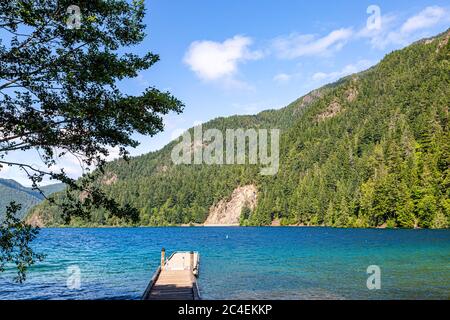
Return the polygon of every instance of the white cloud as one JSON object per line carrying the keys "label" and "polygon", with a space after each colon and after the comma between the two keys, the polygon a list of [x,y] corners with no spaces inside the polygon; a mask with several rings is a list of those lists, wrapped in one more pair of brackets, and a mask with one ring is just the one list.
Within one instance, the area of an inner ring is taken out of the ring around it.
{"label": "white cloud", "polygon": [[356,36],[364,38],[369,38],[373,48],[380,49],[384,49],[389,45],[406,45],[417,39],[425,36],[422,32],[432,27],[449,22],[449,13],[447,9],[436,6],[430,6],[415,15],[410,17],[402,23],[399,20],[397,16],[390,14],[385,15],[381,17],[381,29],[374,29],[370,30],[366,27],[359,31]]}
{"label": "white cloud", "polygon": [[410,33],[422,29],[431,27],[439,23],[446,15],[446,9],[436,6],[432,6],[426,8],[418,14],[410,18],[402,25],[401,30],[402,33]]}
{"label": "white cloud", "polygon": [[[55,159],[56,162],[57,163],[48,168],[50,172],[59,173],[63,169],[66,174],[70,177],[75,179],[85,173],[88,168],[87,166],[83,165],[81,161],[81,156],[79,159],[74,155],[70,154],[66,154],[66,155],[59,157]],[[35,165],[41,169],[44,169],[41,164]]]}
{"label": "white cloud", "polygon": [[276,75],[273,78],[274,81],[279,83],[283,83],[288,82],[292,79],[292,75],[284,73],[280,73]]}
{"label": "white cloud", "polygon": [[386,14],[381,17],[380,29],[374,28],[368,28],[367,26],[361,29],[355,36],[356,39],[363,38],[369,38],[371,44],[373,48],[379,49],[383,49],[390,43],[394,40],[389,34],[394,27],[397,19],[398,19],[396,15],[390,14]]}
{"label": "white cloud", "polygon": [[174,128],[173,129],[170,133],[170,142],[179,138],[186,132],[191,128],[202,125],[206,122],[198,119],[186,124],[186,121],[184,121],[186,126],[181,126]]}
{"label": "white cloud", "polygon": [[321,38],[317,38],[313,35],[292,34],[288,36],[276,38],[273,42],[273,46],[279,57],[287,59],[292,59],[304,56],[321,55],[328,54],[334,51],[340,50],[352,36],[353,32],[351,28],[342,28],[334,31]]}
{"label": "white cloud", "polygon": [[[77,155],[70,153],[65,154],[55,158],[56,163],[48,168],[51,172],[56,173],[60,172],[61,168],[70,177],[75,179],[79,177],[83,174],[93,170],[97,167],[94,164],[90,166],[86,165],[83,161],[87,158],[81,155]],[[109,154],[106,156],[99,154],[100,158],[108,162],[115,160],[120,158],[120,147],[115,147],[107,146],[106,148]],[[40,164],[35,166],[41,169],[46,169]],[[63,150],[57,149],[58,152]]]}
{"label": "white cloud", "polygon": [[135,79],[136,82],[140,85],[144,87],[149,87],[150,85],[150,84],[147,80],[142,73],[138,73],[137,77]]}
{"label": "white cloud", "polygon": [[174,130],[185,124],[186,120],[182,116],[171,114],[170,114],[163,117],[164,125],[165,130]]}
{"label": "white cloud", "polygon": [[106,156],[101,157],[106,161],[109,162],[120,158],[121,157],[120,152],[120,148],[118,147],[107,147],[108,153],[109,153],[108,156],[104,157]]}
{"label": "white cloud", "polygon": [[234,79],[234,77],[238,71],[238,65],[243,62],[250,60],[256,60],[262,58],[262,53],[258,51],[251,51],[249,48],[252,43],[252,38],[237,35],[232,38],[228,39],[221,43],[212,41],[196,41],[191,44],[183,60],[199,78],[206,81],[211,81],[224,80],[231,85],[242,85],[243,83],[238,80]]}
{"label": "white cloud", "polygon": [[10,167],[7,165],[1,165],[0,168],[0,173],[4,174],[9,171],[10,171]]}
{"label": "white cloud", "polygon": [[278,84],[280,85],[284,85],[301,76],[302,74],[298,72],[290,73],[286,73],[282,72],[275,75],[272,80]]}
{"label": "white cloud", "polygon": [[267,102],[261,101],[257,101],[259,102],[239,103],[233,103],[232,106],[236,109],[237,109],[239,114],[248,115],[254,115],[261,111],[262,111],[268,108],[267,106]]}
{"label": "white cloud", "polygon": [[[12,179],[24,186],[31,186],[31,181],[28,177],[24,171],[16,167],[11,167],[6,171],[4,171],[5,167],[1,169],[0,174],[0,178],[5,179]],[[47,184],[48,183],[43,183],[43,185]]]}
{"label": "white cloud", "polygon": [[[45,172],[58,174],[63,169],[67,176],[74,179],[78,179],[84,173],[92,172],[97,167],[94,165],[89,166],[82,162],[86,158],[81,155],[77,155],[68,152],[63,155],[64,150],[60,148],[55,148],[54,150],[55,156],[55,163],[50,166],[45,165],[40,155],[36,150],[20,151],[7,157],[4,161],[19,163],[25,163],[37,170],[41,170]],[[0,170],[0,178],[13,179],[25,186],[31,186],[31,181],[25,171],[17,166],[3,166]],[[114,160],[120,158],[120,147],[106,147],[109,153],[108,157],[102,156],[100,157],[109,162]],[[47,174],[39,185],[45,185],[59,182],[56,180],[51,180]],[[28,169],[29,173],[34,173],[32,169]],[[23,161],[23,159],[27,159],[27,161]]]}
{"label": "white cloud", "polygon": [[346,76],[352,74],[359,72],[368,68],[374,64],[370,61],[366,60],[360,60],[354,64],[351,64],[347,65],[341,70],[328,73],[323,72],[319,72],[315,73],[312,77],[312,80],[320,82],[328,82],[333,81]]}

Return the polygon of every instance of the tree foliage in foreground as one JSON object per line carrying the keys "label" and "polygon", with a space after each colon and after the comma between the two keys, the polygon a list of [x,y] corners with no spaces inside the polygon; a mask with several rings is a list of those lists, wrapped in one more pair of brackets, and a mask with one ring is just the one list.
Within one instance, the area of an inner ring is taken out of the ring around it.
{"label": "tree foliage in foreground", "polygon": [[[119,148],[121,156],[127,157],[126,147],[136,147],[139,143],[131,137],[133,133],[151,136],[163,130],[162,116],[172,111],[181,112],[183,104],[169,93],[149,86],[141,95],[130,95],[119,89],[119,81],[135,77],[158,61],[159,57],[151,52],[144,52],[140,55],[130,52],[127,48],[140,44],[145,38],[143,19],[145,14],[144,1],[115,1],[13,0],[0,2],[0,171],[8,166],[18,167],[27,174],[36,190],[40,190],[39,185],[45,177],[68,184],[67,196],[61,203],[51,202],[57,204],[63,213],[65,221],[70,221],[72,216],[88,219],[92,210],[104,210],[114,216],[129,222],[138,221],[138,211],[129,203],[120,203],[106,194],[93,183],[96,175],[87,175],[78,181],[71,180],[63,169],[59,171],[53,170],[56,160],[66,156],[76,157],[84,167],[96,166],[101,174],[111,148]],[[8,155],[32,150],[36,151],[42,160],[42,166],[38,167],[27,162],[26,155],[22,157],[23,161],[10,161]],[[75,23],[78,17],[71,16],[73,9],[68,10],[70,5],[78,5],[81,15],[80,24]],[[8,252],[11,244],[6,236],[0,247],[0,252]],[[27,235],[28,229],[18,228],[15,232],[24,232],[22,239],[33,240]],[[81,196],[71,197],[72,190],[77,191]],[[7,235],[8,229],[3,227],[1,235]],[[17,255],[20,260],[28,257]]]}
{"label": "tree foliage in foreground", "polygon": [[15,279],[18,282],[25,282],[27,269],[37,261],[43,261],[44,255],[35,253],[30,246],[31,241],[35,239],[38,233],[38,229],[27,224],[15,217],[17,213],[20,209],[20,205],[13,202],[7,207],[5,218],[0,224],[0,272],[4,272],[8,265],[14,265],[17,269],[17,275]]}

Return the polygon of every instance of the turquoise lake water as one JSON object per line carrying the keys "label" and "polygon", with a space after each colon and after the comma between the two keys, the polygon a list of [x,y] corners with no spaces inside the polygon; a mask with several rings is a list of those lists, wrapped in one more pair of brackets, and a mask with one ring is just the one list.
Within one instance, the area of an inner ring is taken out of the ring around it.
{"label": "turquoise lake water", "polygon": [[[0,299],[139,299],[158,265],[161,247],[165,247],[168,254],[177,250],[195,250],[200,252],[201,258],[199,283],[202,299],[450,299],[450,230],[381,230],[314,228],[200,228],[47,229],[43,229],[34,245],[35,250],[47,254],[46,260],[31,269],[25,284],[15,284],[12,280],[14,274],[10,271],[0,274]],[[366,284],[368,276],[367,269],[369,265],[378,265],[381,269],[381,290],[368,290]],[[80,289],[68,289],[67,284],[69,266],[77,266],[81,272]]]}

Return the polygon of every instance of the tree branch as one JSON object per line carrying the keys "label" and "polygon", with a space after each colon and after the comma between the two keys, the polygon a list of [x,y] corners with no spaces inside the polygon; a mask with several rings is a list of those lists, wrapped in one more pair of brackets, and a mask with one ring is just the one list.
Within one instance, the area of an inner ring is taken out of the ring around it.
{"label": "tree branch", "polygon": [[[38,73],[57,63],[60,60],[68,56],[72,53],[82,48],[87,45],[87,43],[83,43],[77,47],[61,55],[55,60],[51,63],[44,66],[34,71],[30,72],[27,74],[28,76],[37,74]],[[10,85],[14,84],[23,78],[19,77],[18,78],[10,80],[6,83],[0,86],[0,91],[6,89],[10,87]],[[64,48],[68,50],[68,47]]]}

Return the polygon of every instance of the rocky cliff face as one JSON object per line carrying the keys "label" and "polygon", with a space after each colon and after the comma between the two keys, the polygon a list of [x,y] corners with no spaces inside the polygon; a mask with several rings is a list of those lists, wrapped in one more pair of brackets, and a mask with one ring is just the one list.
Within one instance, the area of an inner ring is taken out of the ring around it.
{"label": "rocky cliff face", "polygon": [[224,199],[220,201],[215,205],[210,208],[209,215],[204,224],[205,226],[222,225],[230,226],[239,225],[240,217],[243,208],[247,207],[252,210],[256,209],[257,200],[257,189],[255,185],[247,185],[235,189],[229,199]]}
{"label": "rocky cliff face", "polygon": [[25,223],[34,227],[36,227],[43,228],[45,225],[43,221],[42,222],[42,218],[39,214],[39,211],[35,211],[34,213],[29,216],[25,219]]}

